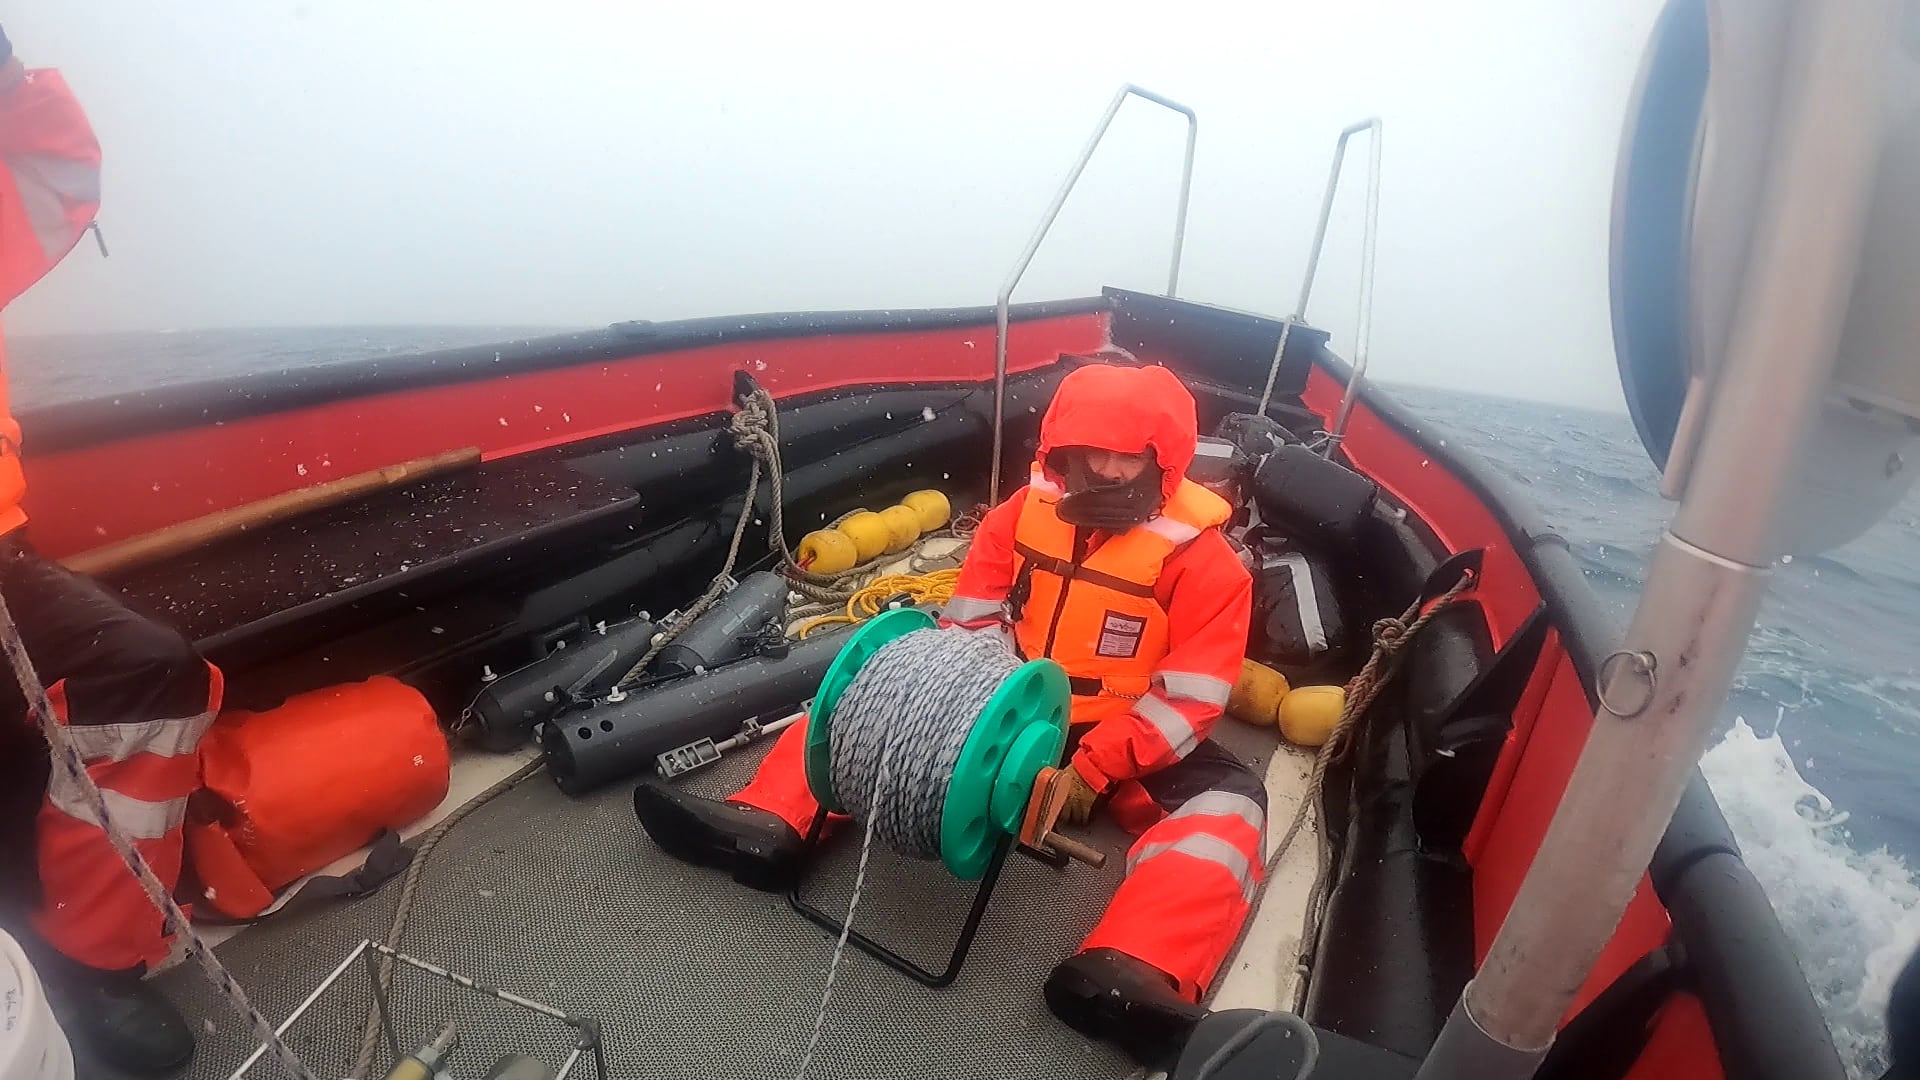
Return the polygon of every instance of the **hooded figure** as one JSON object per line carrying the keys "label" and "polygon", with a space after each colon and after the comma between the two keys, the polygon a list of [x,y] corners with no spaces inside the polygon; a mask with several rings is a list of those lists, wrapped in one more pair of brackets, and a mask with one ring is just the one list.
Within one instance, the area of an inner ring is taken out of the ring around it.
{"label": "hooded figure", "polygon": [[[1219,528],[1229,517],[1228,503],[1185,477],[1197,446],[1196,406],[1190,392],[1164,367],[1082,367],[1064,378],[1042,422],[1039,448],[1028,484],[987,513],[973,538],[943,624],[1007,636],[1021,656],[1053,658],[1067,672],[1073,693],[1069,753],[1077,790],[1068,814],[1084,820],[1100,799],[1137,839],[1128,854],[1126,878],[1080,951],[1057,966],[1043,990],[1051,1010],[1078,1031],[1113,1041],[1147,1064],[1169,1065],[1203,1011],[1197,1004],[1237,939],[1263,871],[1265,796],[1263,780],[1208,738],[1240,673],[1248,636],[1252,581]],[[675,857],[727,869],[744,884],[775,891],[786,887],[806,856],[803,838],[818,808],[803,774],[804,725],[794,725],[767,755],[753,781],[726,802],[698,799],[649,780],[635,792],[636,811],[653,840]]]}
{"label": "hooded figure", "polygon": [[[199,785],[198,743],[221,705],[221,677],[179,633],[133,612],[112,592],[37,555],[26,542],[19,427],[6,405],[4,349],[0,349],[0,588],[57,713],[113,811],[113,822],[130,838],[165,885],[174,886],[182,869],[185,804]],[[133,1074],[170,1073],[190,1058],[195,1041],[184,1019],[141,974],[171,951],[159,914],[112,848],[82,794],[61,770],[49,770],[47,749],[11,677],[0,681],[0,920],[31,954],[66,1033],[83,1047],[83,1062],[101,1060]],[[81,239],[97,208],[101,152],[80,106],[57,71],[25,69],[0,31],[0,307],[8,304],[52,269]]]}

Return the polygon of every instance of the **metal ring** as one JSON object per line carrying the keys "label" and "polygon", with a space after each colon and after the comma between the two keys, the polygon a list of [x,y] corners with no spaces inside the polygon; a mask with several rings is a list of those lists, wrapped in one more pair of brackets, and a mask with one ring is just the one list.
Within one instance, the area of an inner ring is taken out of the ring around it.
{"label": "metal ring", "polygon": [[[1620,718],[1629,719],[1639,716],[1648,708],[1654,697],[1657,686],[1657,658],[1651,652],[1619,650],[1606,657],[1599,666],[1597,679],[1599,704],[1606,711]],[[1627,660],[1633,672],[1644,680],[1644,695],[1638,703],[1630,709],[1622,708],[1607,699],[1607,693],[1617,661]]]}

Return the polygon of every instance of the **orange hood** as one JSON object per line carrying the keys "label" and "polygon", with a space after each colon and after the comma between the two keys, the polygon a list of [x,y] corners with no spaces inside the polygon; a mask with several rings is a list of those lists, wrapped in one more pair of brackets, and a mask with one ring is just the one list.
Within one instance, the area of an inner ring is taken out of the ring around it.
{"label": "orange hood", "polygon": [[1074,370],[1063,379],[1041,423],[1037,463],[1045,474],[1059,484],[1065,479],[1046,462],[1052,450],[1075,446],[1086,446],[1118,453],[1139,454],[1151,449],[1162,472],[1162,498],[1170,500],[1193,460],[1197,444],[1197,409],[1191,393],[1171,371],[1159,366],[1133,367],[1094,365]]}

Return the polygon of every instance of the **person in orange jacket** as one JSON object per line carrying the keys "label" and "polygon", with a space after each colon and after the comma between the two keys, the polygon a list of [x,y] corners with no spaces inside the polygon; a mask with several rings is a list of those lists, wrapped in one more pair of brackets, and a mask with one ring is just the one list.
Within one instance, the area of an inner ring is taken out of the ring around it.
{"label": "person in orange jacket", "polygon": [[[1168,1063],[1204,1011],[1198,1003],[1238,938],[1263,871],[1266,800],[1263,780],[1208,737],[1239,675],[1248,642],[1252,578],[1220,530],[1231,512],[1226,501],[1185,477],[1197,446],[1196,405],[1189,391],[1164,367],[1082,367],[1064,378],[1042,422],[1039,451],[1028,484],[986,515],[974,536],[943,623],[1005,636],[1020,656],[1054,658],[1068,674],[1072,690],[1070,761],[1075,787],[1069,813],[1083,821],[1100,801],[1137,839],[1128,853],[1126,878],[1078,952],[1055,967],[1043,995],[1056,1016],[1083,1033],[1113,1041],[1147,1063]],[[749,886],[776,891],[790,882],[806,855],[802,836],[819,808],[805,784],[802,724],[785,732],[747,786],[724,802],[689,797],[657,781],[635,790],[636,813],[653,840],[675,857],[724,869]]]}
{"label": "person in orange jacket", "polygon": [[[114,824],[129,835],[164,882],[175,884],[182,864],[182,827],[188,797],[199,784],[198,743],[220,706],[221,677],[178,632],[128,610],[117,595],[36,555],[26,541],[20,427],[12,418],[0,376],[0,589],[58,715],[104,795]],[[49,764],[49,755],[17,685],[0,678],[0,887],[6,894],[0,917],[29,950],[54,999],[62,1025],[77,1044],[124,1071],[167,1072],[189,1060],[195,1041],[178,1012],[142,979],[146,967],[169,955],[159,915],[110,846],[81,794]],[[100,152],[84,113],[57,71],[24,69],[0,31],[0,308],[14,300],[63,258],[89,227],[97,210]]]}

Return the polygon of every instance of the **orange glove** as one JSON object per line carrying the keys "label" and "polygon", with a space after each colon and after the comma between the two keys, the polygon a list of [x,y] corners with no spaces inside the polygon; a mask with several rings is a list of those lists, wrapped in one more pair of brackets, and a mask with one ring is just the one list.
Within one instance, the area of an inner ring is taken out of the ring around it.
{"label": "orange glove", "polygon": [[1090,820],[1099,794],[1076,769],[1069,766],[1066,770],[1071,778],[1071,784],[1061,808],[1058,819],[1060,824],[1075,825],[1084,824]]}

